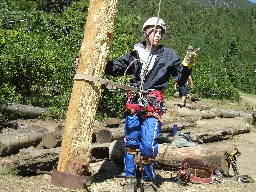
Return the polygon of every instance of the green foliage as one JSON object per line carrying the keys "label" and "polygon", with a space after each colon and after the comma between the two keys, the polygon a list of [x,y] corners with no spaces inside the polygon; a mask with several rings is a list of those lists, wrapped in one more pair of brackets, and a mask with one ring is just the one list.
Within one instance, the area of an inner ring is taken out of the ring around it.
{"label": "green foliage", "polygon": [[0,93],[2,102],[14,102],[39,106],[49,107],[52,111],[54,116],[64,117],[68,105],[74,73],[74,68],[73,63],[78,54],[81,40],[83,36],[83,29],[88,7],[88,1],[74,2],[71,7],[62,15],[56,15],[38,11],[21,11],[11,10],[7,4],[2,4],[1,15],[5,15],[0,20],[3,24],[0,30],[0,37],[1,78],[1,82]]}

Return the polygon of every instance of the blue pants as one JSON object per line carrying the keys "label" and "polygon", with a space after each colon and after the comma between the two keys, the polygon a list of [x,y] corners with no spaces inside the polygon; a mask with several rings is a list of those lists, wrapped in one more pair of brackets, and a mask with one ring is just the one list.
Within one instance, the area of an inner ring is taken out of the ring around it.
{"label": "blue pants", "polygon": [[178,85],[179,97],[186,96],[187,96],[188,92],[188,84],[183,84],[185,85]]}
{"label": "blue pants", "polygon": [[[161,123],[154,117],[148,117],[145,119],[140,118],[142,117],[135,115],[131,114],[126,117],[125,122],[125,128],[124,126],[125,132],[126,141],[125,143],[126,147],[134,148],[139,148],[142,156],[143,155],[150,157],[155,157],[158,153],[158,146],[156,138],[158,137],[160,131],[161,125]],[[134,162],[134,155],[127,152],[126,151],[124,158],[124,162],[125,166],[124,168],[125,176],[129,177],[130,176],[135,176],[136,168],[136,166]],[[144,165],[143,175],[145,180],[152,180],[155,178],[156,174],[154,170],[156,164],[155,162],[151,164]]]}

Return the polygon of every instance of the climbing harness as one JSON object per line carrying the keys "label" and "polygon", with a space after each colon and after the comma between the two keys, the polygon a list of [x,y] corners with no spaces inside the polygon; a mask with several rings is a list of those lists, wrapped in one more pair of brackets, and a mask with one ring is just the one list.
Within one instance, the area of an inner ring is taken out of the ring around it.
{"label": "climbing harness", "polygon": [[135,92],[131,91],[128,91],[127,98],[126,107],[126,111],[131,113],[132,114],[141,113],[142,118],[147,118],[145,117],[153,116],[157,118],[160,121],[161,116],[163,112],[162,105],[163,107],[163,99],[164,99],[162,91],[154,90],[155,89],[150,89],[146,91]]}

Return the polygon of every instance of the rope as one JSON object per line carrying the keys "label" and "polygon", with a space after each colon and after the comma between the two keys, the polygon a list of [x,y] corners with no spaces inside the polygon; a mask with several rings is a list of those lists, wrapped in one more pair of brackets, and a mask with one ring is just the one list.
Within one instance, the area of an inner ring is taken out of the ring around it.
{"label": "rope", "polygon": [[[153,43],[154,42],[151,42],[149,51],[150,53],[147,58],[146,67],[145,69],[141,69],[143,70],[143,74],[142,75],[140,89],[138,90],[143,91],[144,81],[145,83],[145,77],[148,72],[149,63],[149,59],[151,54]],[[158,9],[157,18],[158,16],[158,18],[155,25],[153,35],[154,33],[154,37],[155,36],[157,24],[158,24],[160,17],[159,19],[161,4],[161,0],[159,0]]]}
{"label": "rope", "polygon": [[[151,54],[153,43],[154,42],[151,42],[149,51],[150,53],[147,58],[146,64],[146,68],[141,70],[143,70],[143,72],[141,80],[140,88],[139,89],[141,93],[143,90],[144,83],[145,79],[145,75],[147,74],[149,65],[149,59]],[[158,19],[155,25],[153,35],[154,33],[154,37],[156,32],[156,27],[158,23],[160,18],[159,19],[161,4],[161,0],[159,0],[158,9],[157,15]],[[128,66],[125,71],[124,75],[125,77],[128,70],[132,65],[135,61],[140,61],[140,59],[136,59],[132,61]]]}

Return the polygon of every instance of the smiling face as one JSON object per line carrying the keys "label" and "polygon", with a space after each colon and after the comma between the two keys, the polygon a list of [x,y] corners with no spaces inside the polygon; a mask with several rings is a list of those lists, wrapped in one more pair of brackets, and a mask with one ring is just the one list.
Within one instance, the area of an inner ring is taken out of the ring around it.
{"label": "smiling face", "polygon": [[161,39],[163,34],[163,30],[162,27],[158,26],[157,26],[155,30],[155,26],[148,26],[145,30],[146,41],[147,45],[149,45],[150,47],[151,43],[153,47],[157,47]]}

